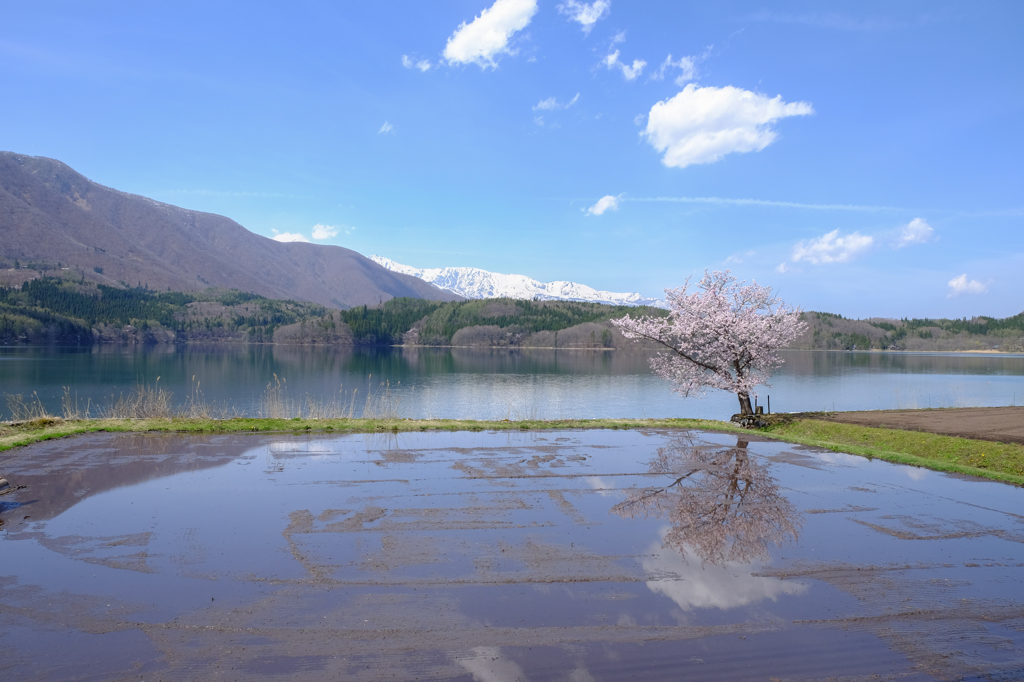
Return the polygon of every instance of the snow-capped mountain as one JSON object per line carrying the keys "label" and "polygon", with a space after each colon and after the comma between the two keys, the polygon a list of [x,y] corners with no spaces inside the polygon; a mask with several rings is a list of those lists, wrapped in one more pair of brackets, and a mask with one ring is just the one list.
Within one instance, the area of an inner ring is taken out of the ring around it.
{"label": "snow-capped mountain", "polygon": [[386,269],[402,274],[412,275],[443,289],[451,291],[467,298],[501,298],[584,301],[616,305],[638,306],[643,305],[666,307],[664,301],[644,297],[637,293],[619,293],[596,290],[586,285],[567,281],[559,281],[543,283],[523,275],[495,273],[473,267],[452,267],[420,269],[400,264],[382,256],[374,255],[369,258]]}

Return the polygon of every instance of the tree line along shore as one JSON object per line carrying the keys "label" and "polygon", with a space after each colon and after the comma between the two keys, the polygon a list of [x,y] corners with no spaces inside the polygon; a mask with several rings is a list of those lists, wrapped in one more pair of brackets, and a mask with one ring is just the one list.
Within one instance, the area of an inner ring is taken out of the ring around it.
{"label": "tree line along shore", "polygon": [[[666,315],[658,308],[615,306],[584,302],[489,299],[443,302],[398,297],[376,305],[339,310],[312,303],[271,299],[238,290],[210,289],[199,292],[152,291],[144,285],[113,287],[82,279],[42,277],[17,286],[0,286],[0,345],[56,345],[87,346],[107,344],[252,343],[336,346],[381,345],[612,349],[632,345],[610,321],[626,315]],[[981,316],[968,319],[850,319],[826,312],[804,312],[808,330],[788,347],[793,349],[830,350],[987,351],[1024,352],[1024,313],[1001,319]]]}

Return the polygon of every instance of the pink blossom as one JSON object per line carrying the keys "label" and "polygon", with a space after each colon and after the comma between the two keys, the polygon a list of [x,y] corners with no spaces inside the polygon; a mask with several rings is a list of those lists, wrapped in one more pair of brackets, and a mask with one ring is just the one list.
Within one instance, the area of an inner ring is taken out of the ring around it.
{"label": "pink blossom", "polygon": [[737,281],[728,271],[704,272],[695,293],[688,293],[689,279],[681,288],[664,290],[671,310],[667,317],[627,316],[611,321],[630,339],[653,341],[668,350],[651,359],[650,364],[655,373],[673,383],[673,391],[681,395],[702,397],[709,387],[737,393],[742,413],[751,414],[750,397],[757,385],[767,385],[768,377],[784,363],[778,353],[804,331],[799,308],[790,308],[773,296],[771,288]]}

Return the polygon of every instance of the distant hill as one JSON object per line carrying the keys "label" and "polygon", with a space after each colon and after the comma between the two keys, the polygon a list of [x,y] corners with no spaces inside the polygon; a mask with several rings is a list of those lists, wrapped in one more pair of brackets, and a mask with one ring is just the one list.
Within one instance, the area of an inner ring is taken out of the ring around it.
{"label": "distant hill", "polygon": [[202,292],[159,292],[136,287],[120,288],[65,278],[39,277],[17,287],[0,286],[0,345],[60,345],[192,343],[263,343],[340,346],[363,345],[404,345],[512,347],[606,348],[631,346],[608,320],[630,313],[665,315],[665,310],[578,302],[496,299],[443,302],[414,298],[394,298],[379,306],[359,306],[338,312],[317,304],[270,299],[237,290],[207,289]]}
{"label": "distant hill", "polygon": [[382,256],[374,255],[370,259],[391,271],[415,276],[432,284],[470,299],[506,298],[541,301],[552,300],[590,302],[612,305],[668,307],[664,301],[644,297],[637,293],[620,293],[596,290],[587,285],[568,281],[541,282],[525,275],[496,273],[472,267],[452,267],[420,269],[400,264]]}
{"label": "distant hill", "polygon": [[[72,278],[38,277],[18,287],[0,286],[0,345],[68,345],[190,343],[264,343],[343,346],[360,345],[395,345],[625,349],[636,347],[609,321],[627,315],[667,316],[666,310],[651,307],[611,306],[587,302],[484,299],[444,302],[415,298],[394,298],[378,306],[358,306],[339,312],[318,304],[269,299],[246,292],[210,288],[200,292],[159,292],[136,287],[118,288]],[[809,329],[789,347],[796,349],[835,350],[900,350],[923,351],[989,350],[1024,353],[1024,314],[1002,319],[981,317],[957,320],[883,319],[853,320],[829,313],[809,312],[802,315]]]}
{"label": "distant hill", "polygon": [[983,351],[1024,352],[1024,313],[1003,319],[981,316],[968,319],[899,319],[871,318],[862,320],[845,318],[840,315],[822,312],[805,312],[801,317],[808,325],[807,331],[790,346],[796,349],[837,350],[898,350],[927,352],[960,351]]}
{"label": "distant hill", "polygon": [[[0,151],[0,268],[27,267],[41,274],[77,276],[113,287],[140,286],[159,291],[195,291],[213,287],[236,289],[270,298],[307,301],[338,308],[378,304],[396,296],[448,301],[462,298],[412,276],[389,271],[350,249],[335,246],[278,242],[253,233],[226,217],[189,210],[108,188],[89,180],[58,160]],[[2,278],[7,284],[19,284],[37,274],[7,271]]]}

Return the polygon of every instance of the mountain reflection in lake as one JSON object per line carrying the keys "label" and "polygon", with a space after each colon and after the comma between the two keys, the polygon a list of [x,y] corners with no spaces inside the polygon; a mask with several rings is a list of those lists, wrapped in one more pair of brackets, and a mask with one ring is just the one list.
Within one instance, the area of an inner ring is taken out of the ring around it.
{"label": "mountain reflection in lake", "polygon": [[749,457],[747,441],[739,439],[735,447],[723,448],[694,443],[693,435],[686,433],[674,437],[669,445],[659,448],[656,457],[649,463],[649,473],[673,479],[667,485],[629,490],[626,500],[614,506],[611,511],[623,517],[665,518],[671,524],[663,539],[664,544],[685,555],[691,552],[705,562],[720,565],[730,562],[748,563],[769,558],[771,547],[797,541],[802,518],[781,491],[778,481],[768,474],[768,465],[756,463]]}
{"label": "mountain reflection in lake", "polygon": [[[60,414],[64,385],[76,392],[81,404],[104,405],[113,395],[129,392],[140,383],[159,384],[181,403],[191,394],[195,377],[206,401],[256,415],[266,387],[278,377],[285,379],[290,398],[299,405],[308,397],[354,405],[358,417],[367,391],[389,383],[402,417],[489,419],[624,417],[686,417],[726,419],[738,409],[734,395],[712,391],[703,399],[682,399],[670,392],[668,383],[651,374],[646,353],[625,351],[441,348],[335,348],[256,345],[131,348],[100,347],[92,350],[0,347],[0,383],[3,393],[37,395],[51,412]],[[786,363],[773,379],[773,388],[760,390],[762,405],[770,394],[773,411],[849,410],[1006,405],[1024,400],[1024,355],[997,355],[784,351]],[[8,414],[0,403],[0,418]]]}

